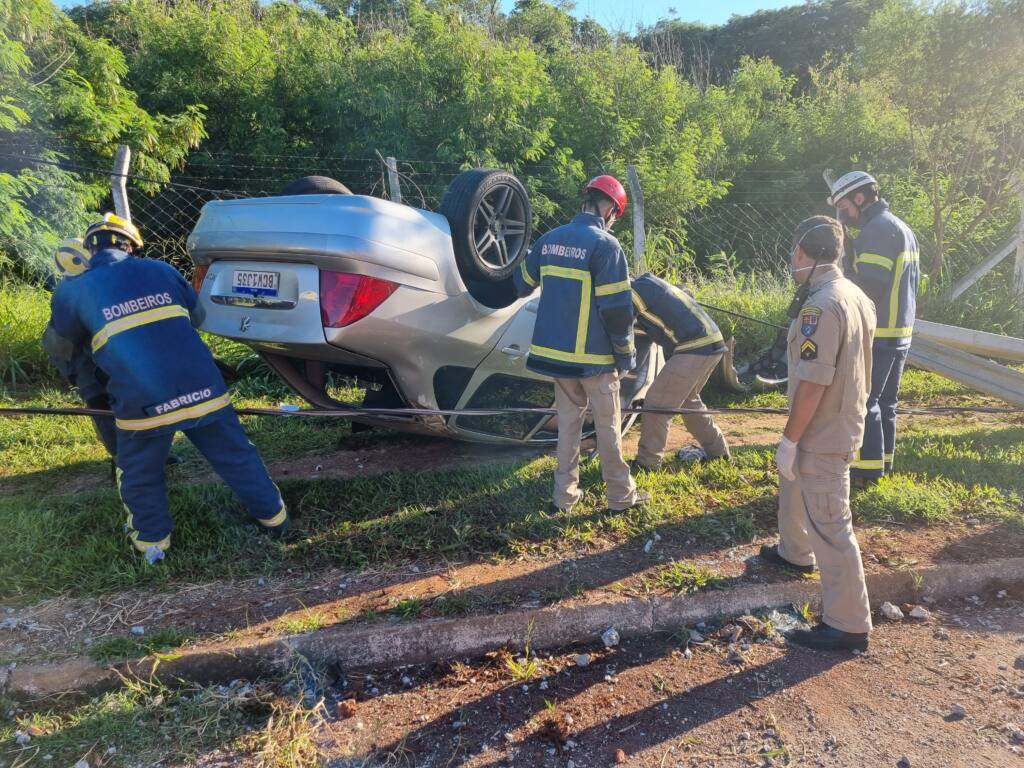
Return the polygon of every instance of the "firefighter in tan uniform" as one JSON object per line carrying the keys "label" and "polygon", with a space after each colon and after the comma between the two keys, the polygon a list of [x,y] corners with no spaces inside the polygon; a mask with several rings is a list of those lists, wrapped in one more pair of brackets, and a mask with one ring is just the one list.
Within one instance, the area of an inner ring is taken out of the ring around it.
{"label": "firefighter in tan uniform", "polygon": [[842,274],[843,232],[840,223],[828,217],[819,216],[803,221],[796,229],[791,257],[792,271],[806,298],[788,333],[789,417],[775,458],[780,474],[779,545],[762,547],[762,558],[807,572],[820,568],[823,597],[823,620],[812,629],[792,632],[789,640],[812,648],[866,650],[872,621],[859,547],[853,529],[849,502],[851,461],[863,438],[866,405],[871,379],[871,352],[876,320],[874,307],[865,294]]}

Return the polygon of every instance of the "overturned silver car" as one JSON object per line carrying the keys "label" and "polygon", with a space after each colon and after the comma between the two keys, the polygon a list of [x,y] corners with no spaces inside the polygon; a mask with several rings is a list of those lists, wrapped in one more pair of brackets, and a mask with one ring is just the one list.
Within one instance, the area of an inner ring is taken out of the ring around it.
{"label": "overturned silver car", "polygon": [[[450,183],[437,213],[353,193],[338,182],[322,177],[304,177],[285,188],[280,196],[206,203],[187,244],[196,268],[194,281],[206,312],[205,331],[245,343],[257,351],[294,391],[318,408],[352,409],[331,395],[331,381],[338,377],[355,378],[367,386],[364,408],[475,409],[553,406],[553,382],[526,369],[538,298],[517,299],[510,275],[527,253],[531,235],[531,207],[526,189],[514,175],[500,170],[476,169],[461,173]],[[447,416],[409,414],[392,416],[355,415],[358,423],[479,441],[520,443],[553,441],[557,435],[555,417],[547,415]],[[656,347],[622,383],[623,407],[640,401],[664,362]]]}

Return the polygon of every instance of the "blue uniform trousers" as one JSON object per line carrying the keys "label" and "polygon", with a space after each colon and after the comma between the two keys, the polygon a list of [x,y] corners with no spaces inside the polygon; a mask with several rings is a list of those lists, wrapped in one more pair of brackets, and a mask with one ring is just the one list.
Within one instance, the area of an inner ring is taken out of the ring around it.
{"label": "blue uniform trousers", "polygon": [[872,353],[872,382],[867,404],[863,442],[851,467],[851,477],[878,478],[893,470],[896,434],[896,412],[900,384],[909,350],[880,346],[875,344]]}
{"label": "blue uniform trousers", "polygon": [[[128,532],[136,549],[144,552],[153,545],[168,549],[173,523],[168,506],[165,476],[165,465],[175,433],[146,436],[118,429],[117,447],[118,485],[120,495],[128,514]],[[267,528],[279,528],[287,524],[288,518],[280,492],[271,479],[256,449],[248,439],[233,409],[229,414],[205,425],[183,430],[190,441],[203,455],[218,474],[241,499],[252,517]]]}
{"label": "blue uniform trousers", "polygon": [[[117,433],[114,416],[93,416],[92,419],[97,435],[112,458],[116,457],[117,443]],[[85,398],[85,404],[88,408],[100,410],[111,410],[111,405],[109,397],[106,393]]]}

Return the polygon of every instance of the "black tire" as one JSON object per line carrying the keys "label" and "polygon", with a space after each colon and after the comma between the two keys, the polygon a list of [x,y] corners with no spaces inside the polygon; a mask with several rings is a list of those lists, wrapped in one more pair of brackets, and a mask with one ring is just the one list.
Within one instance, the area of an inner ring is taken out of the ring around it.
{"label": "black tire", "polygon": [[279,194],[283,196],[314,194],[334,194],[349,195],[353,194],[350,189],[337,180],[324,176],[306,176],[295,180],[284,187]]}
{"label": "black tire", "polygon": [[439,212],[449,220],[455,256],[461,276],[475,298],[485,303],[507,298],[511,289],[511,299],[502,306],[514,300],[514,290],[511,286],[511,276],[528,251],[532,229],[529,196],[523,184],[513,174],[500,170],[481,168],[462,172],[449,185],[441,202]]}

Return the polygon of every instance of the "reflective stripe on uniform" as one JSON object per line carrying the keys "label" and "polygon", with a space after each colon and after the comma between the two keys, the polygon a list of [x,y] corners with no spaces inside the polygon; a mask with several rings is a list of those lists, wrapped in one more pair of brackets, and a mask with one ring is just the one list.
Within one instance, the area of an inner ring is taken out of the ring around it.
{"label": "reflective stripe on uniform", "polygon": [[151,429],[191,419],[199,418],[231,405],[230,397],[226,394],[191,407],[181,409],[157,416],[138,419],[116,419],[115,424],[120,429],[128,431],[135,431]]}
{"label": "reflective stripe on uniform", "polygon": [[718,342],[724,342],[724,338],[720,331],[706,336],[686,342],[675,347],[673,352],[683,352],[706,346]]}
{"label": "reflective stripe on uniform", "polygon": [[[906,265],[910,263],[916,263],[919,259],[919,253],[914,251],[908,251],[900,254],[896,260],[892,286],[890,294],[889,311],[889,324],[894,324],[897,319],[901,289],[902,279]],[[875,335],[879,338],[902,338],[912,336],[913,325],[899,328],[892,325],[882,328],[877,328]]]}
{"label": "reflective stripe on uniform", "polygon": [[613,351],[617,354],[627,355],[631,355],[635,352],[635,348],[632,343],[628,345],[624,346],[617,345],[613,343]]}
{"label": "reflective stripe on uniform", "polygon": [[170,545],[170,535],[161,540],[156,542],[149,542],[138,539],[136,531],[131,531],[129,537],[135,549],[140,552],[144,553],[152,547],[155,546],[162,550],[166,551]]}
{"label": "reflective stripe on uniform", "polygon": [[875,331],[875,338],[903,338],[912,336],[913,330],[913,326],[907,326],[905,327],[893,327],[877,328]]}
{"label": "reflective stripe on uniform", "polygon": [[725,341],[719,329],[711,330],[691,305],[691,299],[682,291],[674,290],[673,295],[685,304],[694,316],[700,320],[708,334],[699,338],[679,343],[675,334],[648,308],[635,289],[633,295],[634,304],[638,312],[642,317],[658,327],[674,344],[674,352],[684,352],[705,346],[713,343]]}
{"label": "reflective stripe on uniform", "polygon": [[855,458],[851,464],[851,468],[870,470],[884,470],[884,464],[882,459],[867,459]]}
{"label": "reflective stripe on uniform", "polygon": [[649,310],[645,303],[636,290],[632,290],[632,297],[634,305],[641,316],[659,328],[670,340],[674,345],[679,343],[674,333],[663,323],[659,317]]}
{"label": "reflective stripe on uniform", "polygon": [[630,290],[630,284],[628,280],[615,283],[604,284],[596,286],[595,291],[595,296],[606,296]]}
{"label": "reflective stripe on uniform", "polygon": [[563,351],[531,344],[530,349],[531,354],[564,362],[595,364],[599,365],[604,364],[614,364],[615,360],[613,355],[601,355],[585,353],[575,353]]}
{"label": "reflective stripe on uniform", "polygon": [[287,519],[287,510],[283,503],[279,512],[271,518],[267,519],[258,519],[259,524],[269,528],[276,527],[284,523]]}
{"label": "reflective stripe on uniform", "polygon": [[189,311],[180,305],[171,305],[147,310],[123,317],[106,324],[92,337],[92,352],[96,352],[106,344],[109,339],[118,334],[136,327],[164,320],[180,317],[189,318]]}
{"label": "reflective stripe on uniform", "polygon": [[854,265],[858,266],[863,263],[873,264],[884,268],[890,271],[894,268],[895,262],[892,258],[885,257],[879,254],[866,253],[856,255]]}
{"label": "reflective stripe on uniform", "polygon": [[521,264],[520,269],[522,278],[530,287],[537,288],[538,283],[530,274],[525,259]]}
{"label": "reflective stripe on uniform", "polygon": [[[550,350],[539,354],[561,360],[575,362],[584,362],[591,358],[596,362],[604,362],[606,357],[609,363],[615,362],[613,357],[604,355],[589,355],[585,354],[586,342],[589,328],[590,306],[592,290],[592,276],[588,270],[550,265],[543,265],[540,270],[541,279],[548,277],[556,277],[580,281],[581,285],[581,294],[575,348],[573,353],[565,352],[543,347],[536,348]],[[548,352],[557,352],[562,355],[568,355],[572,357],[556,357]]]}

